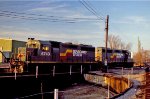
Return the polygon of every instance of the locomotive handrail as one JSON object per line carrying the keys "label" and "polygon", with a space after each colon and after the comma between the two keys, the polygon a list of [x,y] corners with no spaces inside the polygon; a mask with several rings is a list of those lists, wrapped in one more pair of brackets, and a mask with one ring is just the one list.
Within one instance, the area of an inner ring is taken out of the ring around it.
{"label": "locomotive handrail", "polygon": [[7,57],[6,59],[6,57],[2,51],[0,51],[1,54],[2,52],[2,56],[4,56],[6,62]]}
{"label": "locomotive handrail", "polygon": [[[18,77],[32,77],[37,75],[35,74],[25,74],[19,73],[15,76]],[[11,73],[7,76],[0,76],[0,78],[14,78],[15,77],[14,73]],[[49,73],[45,74],[38,74],[38,76],[46,76],[53,75],[53,73]],[[59,75],[64,74],[70,74],[70,72],[64,72],[62,73],[54,73]],[[73,74],[82,73],[80,72],[71,72]],[[12,76],[12,74],[13,74],[13,75]]]}

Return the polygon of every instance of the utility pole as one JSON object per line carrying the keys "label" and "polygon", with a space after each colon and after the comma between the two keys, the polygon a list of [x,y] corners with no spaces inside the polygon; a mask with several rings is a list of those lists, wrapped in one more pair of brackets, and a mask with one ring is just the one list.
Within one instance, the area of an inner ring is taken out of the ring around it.
{"label": "utility pole", "polygon": [[139,39],[139,36],[138,39],[138,59],[139,57],[138,62],[141,67],[142,61],[142,52],[141,43]]}
{"label": "utility pole", "polygon": [[107,63],[108,59],[107,61],[108,57],[107,59],[107,48],[108,36],[108,25],[109,19],[109,15],[107,15],[106,21],[105,25],[106,24],[105,32],[106,30],[105,37],[105,67],[107,68],[106,72],[108,72],[108,68]]}

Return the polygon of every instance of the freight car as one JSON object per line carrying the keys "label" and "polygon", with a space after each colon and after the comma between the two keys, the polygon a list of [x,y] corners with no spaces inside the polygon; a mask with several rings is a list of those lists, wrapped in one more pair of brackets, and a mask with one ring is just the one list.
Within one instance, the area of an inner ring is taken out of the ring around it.
{"label": "freight car", "polygon": [[[54,68],[51,67],[56,66],[59,68],[59,71],[61,67],[62,71],[65,67],[67,71],[68,70],[66,66],[69,66],[69,68],[72,68],[73,65],[74,71],[75,70],[79,71],[81,65],[84,69],[90,68],[95,66],[96,68],[93,70],[97,70],[104,66],[105,56],[105,49],[104,47],[100,47],[96,48],[90,45],[78,44],[69,43],[65,43],[54,41],[48,41],[36,40],[33,38],[29,38],[26,44],[26,47],[22,47],[18,48],[18,58],[19,62],[16,64],[20,63],[18,72],[31,71],[35,71],[35,66],[40,66],[40,70],[43,70],[44,72],[48,71],[53,71]],[[107,59],[109,67],[124,66],[132,66],[131,62],[129,61],[131,57],[130,52],[126,50],[121,50],[113,49],[113,50],[108,48],[107,51]]]}

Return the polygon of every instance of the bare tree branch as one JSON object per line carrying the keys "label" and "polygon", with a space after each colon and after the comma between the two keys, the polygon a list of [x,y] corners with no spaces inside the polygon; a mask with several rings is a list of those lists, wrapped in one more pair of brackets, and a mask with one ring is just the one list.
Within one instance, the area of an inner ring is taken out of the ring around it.
{"label": "bare tree branch", "polygon": [[113,35],[109,35],[108,38],[108,43],[110,48],[112,49],[116,49],[127,50],[131,50],[131,43],[127,43],[127,44],[121,41],[121,38],[117,35],[118,36]]}

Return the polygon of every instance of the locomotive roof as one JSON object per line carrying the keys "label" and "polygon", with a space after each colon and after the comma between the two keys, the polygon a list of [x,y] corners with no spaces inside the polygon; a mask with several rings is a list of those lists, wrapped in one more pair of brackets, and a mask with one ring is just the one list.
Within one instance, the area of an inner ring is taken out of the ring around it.
{"label": "locomotive roof", "polygon": [[89,47],[94,47],[91,45],[80,44],[80,46]]}
{"label": "locomotive roof", "polygon": [[48,41],[39,40],[40,43],[43,44],[50,45],[52,44]]}
{"label": "locomotive roof", "polygon": [[63,43],[61,44],[68,45],[78,46],[85,47],[94,47],[91,45],[80,44],[76,44],[69,42],[65,42],[67,43]]}
{"label": "locomotive roof", "polygon": [[[115,49],[107,48],[107,50],[115,50],[122,51],[120,50],[124,51],[128,51],[129,50],[119,49]],[[96,47],[98,48],[105,49],[105,47]]]}
{"label": "locomotive roof", "polygon": [[51,41],[51,40],[48,42],[53,43],[61,43],[63,42],[55,41]]}
{"label": "locomotive roof", "polygon": [[32,41],[37,41],[41,44],[52,45],[57,45],[55,44],[60,45],[58,44],[67,45],[71,45],[75,46],[88,47],[94,47],[91,45],[81,44],[77,44],[70,42],[64,42],[66,43],[56,41],[46,40],[36,40],[33,38],[29,38],[27,39],[31,42]]}

